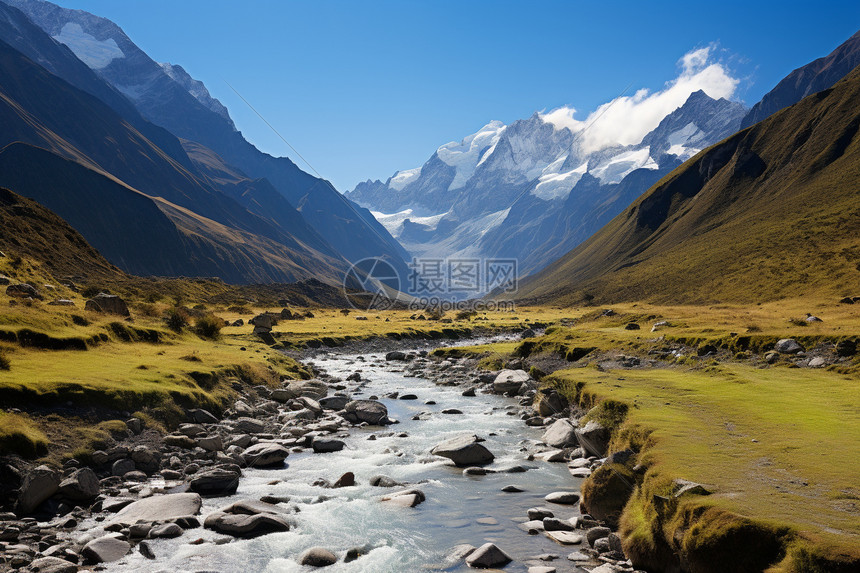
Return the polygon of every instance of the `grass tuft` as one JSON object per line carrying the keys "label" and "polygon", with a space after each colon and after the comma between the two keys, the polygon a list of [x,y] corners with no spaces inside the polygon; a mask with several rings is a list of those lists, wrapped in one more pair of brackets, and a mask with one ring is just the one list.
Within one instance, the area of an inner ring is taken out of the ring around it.
{"label": "grass tuft", "polygon": [[11,452],[26,458],[35,458],[47,454],[49,441],[46,435],[27,417],[13,413],[0,412],[0,452]]}

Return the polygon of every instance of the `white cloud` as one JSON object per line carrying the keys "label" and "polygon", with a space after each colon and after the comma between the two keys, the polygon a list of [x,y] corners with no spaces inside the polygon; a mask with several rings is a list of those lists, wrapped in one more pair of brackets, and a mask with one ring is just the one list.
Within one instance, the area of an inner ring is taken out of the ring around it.
{"label": "white cloud", "polygon": [[540,116],[560,129],[565,127],[574,131],[583,131],[579,141],[583,152],[590,153],[614,145],[629,145],[638,144],[644,136],[655,128],[664,117],[685,103],[692,93],[702,90],[712,98],[730,98],[735,92],[739,82],[723,64],[713,60],[714,45],[687,52],[678,62],[681,72],[678,77],[667,83],[663,90],[652,93],[645,89],[641,89],[631,96],[623,96],[602,105],[583,121],[574,120],[575,110],[567,106]]}

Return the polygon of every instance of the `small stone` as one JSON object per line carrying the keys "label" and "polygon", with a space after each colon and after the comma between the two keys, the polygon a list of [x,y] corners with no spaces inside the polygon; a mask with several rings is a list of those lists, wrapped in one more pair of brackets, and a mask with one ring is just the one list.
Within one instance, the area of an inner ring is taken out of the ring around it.
{"label": "small stone", "polygon": [[512,561],[511,557],[499,548],[494,543],[487,543],[471,552],[466,559],[467,565],[474,568],[498,568],[508,564]]}
{"label": "small stone", "polygon": [[549,494],[544,498],[547,502],[565,505],[573,505],[579,502],[580,497],[578,493],[574,492],[565,492],[554,492]]}
{"label": "small stone", "polygon": [[300,564],[302,565],[314,567],[323,567],[332,565],[337,562],[337,556],[329,550],[317,547],[309,549],[302,554],[299,560]]}

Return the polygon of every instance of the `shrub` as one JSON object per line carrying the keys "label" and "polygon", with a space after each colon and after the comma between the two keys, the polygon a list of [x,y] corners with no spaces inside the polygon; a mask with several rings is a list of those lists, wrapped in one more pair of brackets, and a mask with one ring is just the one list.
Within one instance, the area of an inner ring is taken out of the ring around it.
{"label": "shrub", "polygon": [[10,370],[10,361],[3,351],[1,349],[0,351],[0,370],[6,370],[6,371]]}
{"label": "shrub", "polygon": [[195,333],[202,338],[214,340],[220,338],[220,333],[221,329],[224,325],[224,320],[212,314],[206,314],[196,319],[194,329]]}
{"label": "shrub", "polygon": [[188,313],[181,308],[175,307],[174,308],[168,309],[165,314],[165,322],[168,328],[176,332],[179,332],[188,325]]}
{"label": "shrub", "polygon": [[81,293],[84,298],[88,299],[92,298],[102,292],[109,294],[107,290],[103,289],[93,286],[88,286]]}
{"label": "shrub", "polygon": [[800,318],[789,318],[788,321],[791,324],[795,326],[799,326],[803,327],[807,326],[807,322],[804,319]]}
{"label": "shrub", "polygon": [[158,309],[154,304],[150,303],[141,303],[137,306],[137,310],[141,315],[149,317],[157,317],[159,313],[158,314]]}

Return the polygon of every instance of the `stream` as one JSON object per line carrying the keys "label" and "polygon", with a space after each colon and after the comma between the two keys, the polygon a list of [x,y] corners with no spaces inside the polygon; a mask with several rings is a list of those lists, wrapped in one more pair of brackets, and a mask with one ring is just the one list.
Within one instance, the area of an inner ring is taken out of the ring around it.
{"label": "stream", "polygon": [[[265,496],[290,496],[296,525],[289,531],[248,539],[233,539],[203,528],[188,531],[179,538],[149,541],[157,560],[148,560],[137,551],[106,567],[108,571],[133,571],[279,573],[315,570],[298,564],[298,557],[309,547],[323,547],[337,554],[341,561],[322,570],[333,572],[399,573],[425,571],[470,571],[463,562],[445,561],[454,545],[494,543],[515,560],[503,570],[524,573],[530,565],[550,565],[563,571],[583,571],[565,558],[580,546],[561,546],[544,535],[530,535],[520,527],[530,507],[547,507],[563,520],[578,514],[578,507],[547,504],[543,496],[555,491],[579,491],[580,480],[571,477],[566,464],[527,460],[528,451],[534,452],[544,428],[528,427],[523,421],[517,399],[481,393],[474,397],[462,397],[463,386],[440,386],[426,378],[409,376],[403,362],[386,362],[384,353],[356,355],[328,351],[307,361],[340,380],[359,369],[368,383],[350,394],[354,399],[378,396],[398,424],[382,427],[351,428],[348,437],[339,436],[347,446],[340,452],[315,454],[310,450],[290,455],[281,469],[246,469],[235,496],[204,499],[203,516],[234,501]],[[471,477],[445,459],[428,453],[435,444],[463,433],[478,434],[496,458],[487,468],[499,472]],[[382,495],[412,486],[424,492],[427,501],[411,509],[379,502]],[[346,471],[355,473],[356,486],[334,489],[311,484],[321,478],[333,482]],[[382,474],[408,485],[396,489],[369,486],[370,477]],[[343,556],[352,548],[362,548],[362,556],[353,562],[343,563]],[[390,399],[384,396],[395,392],[416,394],[417,400]],[[550,563],[539,562],[536,556],[549,553],[559,556]],[[525,491],[507,494],[500,490],[511,484]],[[528,469],[523,473],[509,473],[505,470],[517,465]],[[442,409],[460,409],[462,414],[442,414]],[[199,538],[206,541],[196,546],[188,543]]]}

